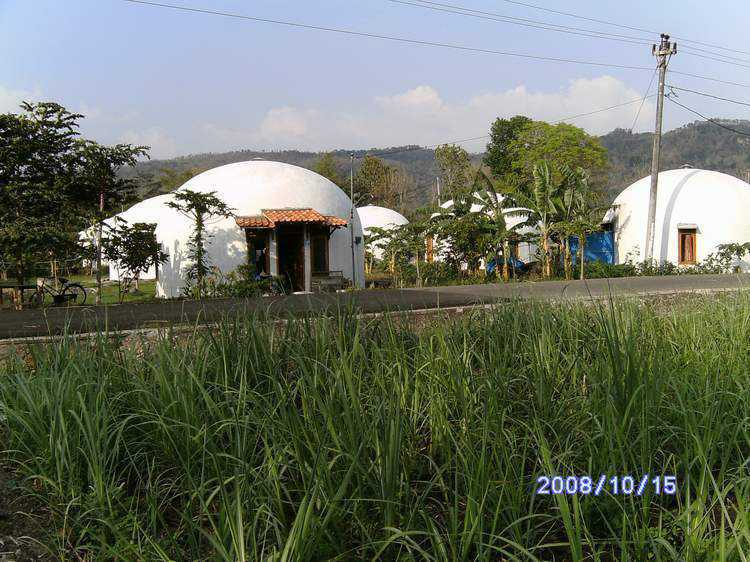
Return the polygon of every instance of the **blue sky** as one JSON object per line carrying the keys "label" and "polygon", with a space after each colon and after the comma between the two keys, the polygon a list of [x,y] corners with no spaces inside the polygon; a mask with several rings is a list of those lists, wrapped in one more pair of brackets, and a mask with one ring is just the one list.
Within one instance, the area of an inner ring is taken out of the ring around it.
{"label": "blue sky", "polygon": [[[382,146],[412,143],[427,145],[485,134],[493,117],[523,113],[551,121],[642,97],[652,72],[543,62],[367,39],[132,4],[121,0],[0,0],[0,111],[13,111],[20,99],[52,99],[87,115],[82,132],[103,142],[133,142],[149,144],[155,157],[239,148],[272,149],[284,148],[317,149]],[[172,4],[483,48],[650,67],[655,64],[647,46],[570,35],[438,12],[382,0],[163,0]],[[634,0],[630,2],[528,0],[541,6],[748,51],[749,55],[692,45],[750,61],[750,48],[745,41],[750,4],[737,0],[702,2]],[[501,0],[439,0],[443,3],[515,17],[655,39],[650,35],[540,11]],[[713,76],[724,80],[750,83],[750,69],[704,59],[682,52],[670,64],[674,70]],[[639,105],[635,104],[572,121],[594,133],[631,126]],[[711,116],[750,118],[750,108],[682,93],[681,102]],[[726,97],[750,101],[750,89],[672,75],[672,83]],[[693,120],[693,116],[670,103],[665,124],[669,129]],[[635,129],[652,128],[654,100],[648,100]],[[471,150],[481,150],[483,141],[464,143]]]}

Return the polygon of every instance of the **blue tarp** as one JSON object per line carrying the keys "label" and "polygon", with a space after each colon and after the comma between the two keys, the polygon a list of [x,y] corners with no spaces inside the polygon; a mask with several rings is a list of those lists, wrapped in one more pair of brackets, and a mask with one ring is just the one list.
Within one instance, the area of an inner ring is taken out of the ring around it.
{"label": "blue tarp", "polygon": [[[594,261],[598,261],[610,264],[614,264],[614,232],[609,231],[597,232],[586,235],[585,256],[585,260],[589,262]],[[578,255],[579,243],[577,235],[569,238],[570,249],[573,255],[574,264]]]}
{"label": "blue tarp", "polygon": [[[512,270],[514,267],[516,272],[524,272],[528,266],[523,262],[516,258],[511,258],[509,261],[509,266]],[[494,272],[496,264],[494,259],[492,259],[487,262],[486,271],[488,274]],[[502,267],[504,259],[500,257],[500,266]]]}

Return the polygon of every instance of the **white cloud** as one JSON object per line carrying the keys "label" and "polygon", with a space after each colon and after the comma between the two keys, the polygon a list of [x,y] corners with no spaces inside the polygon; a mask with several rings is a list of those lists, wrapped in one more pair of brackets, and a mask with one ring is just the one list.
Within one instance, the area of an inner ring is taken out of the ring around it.
{"label": "white cloud", "polygon": [[16,113],[20,111],[20,105],[22,101],[38,101],[41,97],[41,93],[37,90],[33,91],[19,90],[14,90],[0,85],[0,113]]}
{"label": "white cloud", "polygon": [[[212,124],[202,126],[207,139],[215,148],[244,147],[322,149],[346,147],[368,147],[413,144],[429,145],[459,139],[475,137],[486,134],[492,121],[497,117],[508,117],[518,114],[549,121],[554,121],[640,99],[643,95],[616,78],[602,76],[597,78],[573,80],[560,90],[551,92],[533,91],[522,85],[505,91],[481,93],[455,102],[447,102],[434,87],[425,84],[395,95],[375,97],[367,106],[354,110],[283,106],[269,110],[257,125],[246,128],[227,128]],[[634,103],[570,121],[594,134],[605,133],[617,127],[630,128],[640,103]],[[640,129],[644,129],[653,120],[654,103],[647,99],[639,117]],[[482,148],[483,141],[467,143],[467,148],[475,150]]]}
{"label": "white cloud", "polygon": [[129,130],[121,135],[119,142],[150,147],[149,153],[152,158],[161,159],[173,157],[177,155],[176,143],[164,130],[155,127],[140,131]]}

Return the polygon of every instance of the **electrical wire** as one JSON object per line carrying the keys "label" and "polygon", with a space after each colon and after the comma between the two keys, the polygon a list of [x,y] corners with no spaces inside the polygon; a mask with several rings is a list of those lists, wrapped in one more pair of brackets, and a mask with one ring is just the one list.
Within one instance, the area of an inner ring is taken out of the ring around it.
{"label": "electrical wire", "polygon": [[723,101],[734,103],[736,104],[750,107],[750,103],[746,102],[718,96],[711,94],[677,86],[670,84],[666,86],[671,90],[674,90],[686,92]]}
{"label": "electrical wire", "polygon": [[658,71],[659,66],[656,66],[651,76],[649,84],[636,114],[632,126],[631,124],[630,132],[632,133],[636,125],[641,112],[645,104],[646,99],[650,96],[650,92],[653,84],[654,79]]}
{"label": "electrical wire", "polygon": [[[653,41],[648,38],[620,35],[596,30],[566,26],[535,20],[514,17],[492,12],[477,10],[454,4],[449,4],[427,0],[388,0],[389,2],[397,4],[422,8],[454,15],[461,15],[491,21],[562,33],[589,38],[609,40],[629,44],[641,46],[653,46]],[[688,55],[745,68],[750,68],[750,60],[733,57],[694,47],[682,47],[682,52]]]}
{"label": "electrical wire", "polygon": [[[582,20],[616,27],[633,31],[637,31],[655,35],[660,33],[652,30],[591,17],[584,16],[575,13],[557,10],[518,0],[499,0],[507,3],[543,11]],[[681,41],[741,54],[750,55],[750,51],[745,51],[683,37],[672,37]]]}
{"label": "electrical wire", "polygon": [[407,38],[403,37],[356,31],[348,29],[328,27],[281,20],[244,15],[228,12],[183,6],[147,0],[121,0],[129,3],[209,15],[213,15],[298,28],[335,33],[345,35],[386,40],[424,46],[436,47],[483,54],[488,54],[549,62],[573,64],[630,70],[651,70],[650,67],[610,63],[606,62],[564,58],[479,48],[456,44]]}
{"label": "electrical wire", "polygon": [[540,21],[513,17],[495,13],[476,10],[450,4],[445,4],[423,0],[387,0],[392,3],[423,8],[455,15],[461,15],[486,20],[557,32],[586,37],[612,40],[630,44],[650,46],[652,44],[648,39],[634,38],[627,38],[597,31],[558,25]]}
{"label": "electrical wire", "polygon": [[669,95],[664,96],[671,102],[688,111],[717,126],[732,132],[738,135],[745,137],[750,137],[750,132],[744,132],[733,128],[723,124],[717,121],[706,116],[699,112],[676,101],[673,96]]}
{"label": "electrical wire", "polygon": [[[400,149],[375,152],[366,152],[355,157],[356,160],[367,156],[384,156],[421,150],[426,150],[433,149],[439,146],[449,144],[458,144],[490,138],[490,134],[450,141],[447,141],[425,146],[416,146]],[[557,124],[600,113],[641,102],[642,103],[647,99],[655,96],[657,94],[647,94],[646,96],[610,106],[575,115],[569,116],[550,122],[552,124]]]}
{"label": "electrical wire", "polygon": [[[478,48],[461,45],[422,40],[335,28],[244,15],[227,12],[196,8],[146,0],[120,0],[128,3],[156,7],[166,8],[180,11],[219,16],[306,29],[336,33],[346,35],[380,39],[417,45],[452,49],[462,51],[521,58],[546,62],[554,62],[623,69],[628,70],[652,70],[652,67],[619,64],[544,56],[521,53]],[[735,82],[702,75],[671,70],[672,73],[714,82],[746,88],[750,88],[750,84]]]}

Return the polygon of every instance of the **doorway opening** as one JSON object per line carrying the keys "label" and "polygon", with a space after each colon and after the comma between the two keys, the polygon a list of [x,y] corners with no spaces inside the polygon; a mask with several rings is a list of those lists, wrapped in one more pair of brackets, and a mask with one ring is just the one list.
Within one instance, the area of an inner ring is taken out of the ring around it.
{"label": "doorway opening", "polygon": [[303,291],[305,282],[304,273],[304,225],[289,224],[291,225],[279,225],[277,230],[278,260],[278,273],[289,285],[293,291]]}
{"label": "doorway opening", "polygon": [[693,228],[680,228],[678,231],[678,265],[692,265],[696,264],[696,249],[697,229]]}

